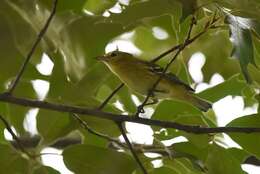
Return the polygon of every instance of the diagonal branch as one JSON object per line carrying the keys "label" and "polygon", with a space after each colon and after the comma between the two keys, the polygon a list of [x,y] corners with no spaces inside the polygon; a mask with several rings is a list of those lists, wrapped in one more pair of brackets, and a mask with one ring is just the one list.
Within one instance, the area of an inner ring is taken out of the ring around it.
{"label": "diagonal branch", "polygon": [[7,121],[2,115],[0,115],[0,119],[3,123],[5,126],[7,130],[11,135],[13,139],[17,144],[17,146],[20,150],[22,152],[28,156],[29,157],[33,157],[24,147],[20,141],[20,140],[16,135]]}
{"label": "diagonal branch", "polygon": [[90,133],[97,136],[112,142],[114,142],[120,146],[123,147],[125,147],[125,145],[118,140],[107,135],[101,133],[94,130],[90,127],[89,127],[85,121],[80,118],[77,114],[72,113],[71,115],[79,122],[82,127],[83,128],[89,132]]}
{"label": "diagonal branch", "polygon": [[50,15],[45,24],[39,33],[31,49],[26,57],[26,58],[21,67],[17,75],[14,80],[11,84],[8,90],[8,93],[11,94],[12,94],[19,82],[30,60],[38,45],[41,40],[46,32],[56,12],[56,8],[57,6],[58,0],[54,0],[53,2],[53,6]]}
{"label": "diagonal branch", "polygon": [[142,163],[134,149],[131,143],[128,138],[124,129],[123,124],[122,122],[117,122],[117,124],[124,139],[133,156],[140,168],[144,174],[148,174],[148,173]]}
{"label": "diagonal branch", "polygon": [[121,83],[116,89],[115,88],[113,92],[112,90],[112,92],[104,101],[98,108],[98,110],[102,110],[114,95],[124,86],[124,83]]}
{"label": "diagonal branch", "polygon": [[117,122],[130,122],[142,124],[149,125],[157,126],[165,128],[172,128],[187,132],[188,133],[200,134],[217,133],[251,133],[260,132],[260,127],[215,127],[213,128],[203,127],[199,125],[189,125],[181,124],[176,122],[151,119],[141,118],[137,118],[132,115],[126,116],[128,115],[116,114],[108,112],[104,112],[99,110],[80,107],[67,105],[36,100],[17,97],[9,95],[4,93],[5,94],[0,94],[0,101],[7,103],[10,103],[18,105],[27,107],[31,107],[45,109],[62,112],[81,114],[85,117],[93,117],[110,120]]}

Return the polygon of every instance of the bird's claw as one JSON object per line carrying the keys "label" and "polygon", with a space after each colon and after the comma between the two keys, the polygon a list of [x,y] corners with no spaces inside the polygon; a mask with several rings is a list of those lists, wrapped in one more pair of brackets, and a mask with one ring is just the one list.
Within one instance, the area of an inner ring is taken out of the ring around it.
{"label": "bird's claw", "polygon": [[141,105],[137,107],[137,111],[135,115],[137,117],[139,117],[140,112],[141,113],[145,113],[145,112],[142,105]]}

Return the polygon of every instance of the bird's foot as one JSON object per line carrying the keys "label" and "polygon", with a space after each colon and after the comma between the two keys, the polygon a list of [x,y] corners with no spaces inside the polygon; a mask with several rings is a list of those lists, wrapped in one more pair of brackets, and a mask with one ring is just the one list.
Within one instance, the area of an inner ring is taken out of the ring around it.
{"label": "bird's foot", "polygon": [[145,113],[144,108],[143,110],[143,105],[139,105],[137,108],[137,113],[136,111],[135,117],[139,117],[140,112],[141,113]]}

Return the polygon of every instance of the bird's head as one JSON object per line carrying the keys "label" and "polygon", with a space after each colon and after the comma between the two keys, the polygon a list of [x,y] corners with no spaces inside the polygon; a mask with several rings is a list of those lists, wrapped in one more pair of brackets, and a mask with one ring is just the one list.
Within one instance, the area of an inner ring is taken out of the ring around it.
{"label": "bird's head", "polygon": [[128,53],[116,50],[117,51],[113,51],[108,53],[101,56],[96,57],[96,59],[105,63],[109,64],[114,63],[119,61],[123,61],[123,59],[127,59],[128,57],[132,57],[132,55]]}

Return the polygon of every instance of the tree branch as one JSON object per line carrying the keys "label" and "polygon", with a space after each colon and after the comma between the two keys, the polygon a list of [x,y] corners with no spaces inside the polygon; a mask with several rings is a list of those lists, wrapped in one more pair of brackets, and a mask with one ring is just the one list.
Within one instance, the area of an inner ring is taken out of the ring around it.
{"label": "tree branch", "polygon": [[90,133],[97,136],[107,140],[108,141],[114,142],[120,146],[125,147],[126,147],[125,144],[122,143],[118,140],[114,138],[112,138],[109,136],[96,131],[89,127],[85,121],[80,118],[77,114],[72,113],[71,115],[79,122],[82,127],[83,128],[89,132]]}
{"label": "tree branch", "polygon": [[122,83],[115,89],[114,90],[104,101],[98,108],[100,110],[102,110],[114,95],[124,86],[124,83]]}
{"label": "tree branch", "polygon": [[7,93],[10,94],[12,94],[19,82],[31,58],[37,47],[37,46],[43,37],[47,30],[49,26],[52,19],[56,12],[56,8],[57,6],[58,0],[54,0],[52,9],[50,13],[50,15],[45,24],[39,33],[31,49],[26,57],[26,58],[17,75],[14,80],[11,84],[9,88]]}
{"label": "tree branch", "polygon": [[24,147],[20,141],[20,140],[16,135],[7,121],[1,114],[0,116],[0,120],[2,121],[5,126],[7,130],[11,135],[14,141],[16,142],[18,149],[29,157],[33,157]]}
{"label": "tree branch", "polygon": [[72,113],[81,114],[87,117],[93,117],[110,120],[117,122],[131,122],[162,127],[165,128],[172,128],[184,131],[188,133],[200,134],[217,133],[229,133],[233,132],[240,133],[249,133],[260,132],[260,127],[215,127],[213,128],[203,127],[199,125],[190,125],[180,124],[176,122],[156,120],[154,119],[136,118],[132,115],[128,115],[130,116],[124,115],[116,114],[108,112],[104,112],[99,110],[80,107],[61,104],[54,103],[43,101],[36,100],[17,97],[8,95],[4,93],[5,94],[0,94],[0,101],[8,103],[16,104],[17,105],[31,107],[51,110],[55,111]]}
{"label": "tree branch", "polygon": [[144,174],[148,174],[148,173],[143,165],[134,149],[126,134],[124,129],[123,124],[122,122],[117,122],[117,124],[124,139],[133,156],[140,168]]}

